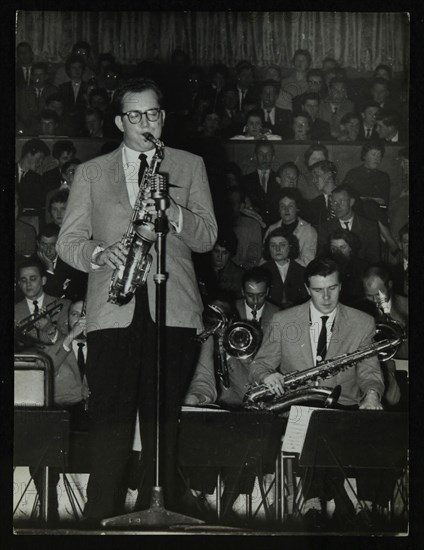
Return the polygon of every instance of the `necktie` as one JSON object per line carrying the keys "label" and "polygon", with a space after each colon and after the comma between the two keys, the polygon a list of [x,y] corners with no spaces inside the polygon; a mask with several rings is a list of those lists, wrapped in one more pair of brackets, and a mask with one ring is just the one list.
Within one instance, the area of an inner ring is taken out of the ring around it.
{"label": "necktie", "polygon": [[256,309],[252,309],[252,319],[256,321],[257,321],[257,311]]}
{"label": "necktie", "polygon": [[327,197],[327,221],[328,221],[335,218],[335,212],[332,203],[331,197],[329,194]]}
{"label": "necktie", "polygon": [[343,222],[345,226],[346,230],[350,231],[349,222]]}
{"label": "necktie", "polygon": [[326,355],[327,349],[327,334],[326,323],[329,317],[330,316],[321,316],[322,324],[321,330],[319,336],[317,347],[317,354],[316,361],[319,362],[324,360]]}
{"label": "necktie", "polygon": [[31,84],[30,83],[30,71],[29,67],[25,67],[24,69],[25,73],[25,80],[27,85]]}
{"label": "necktie", "polygon": [[[40,312],[40,308],[38,304],[38,300],[34,300],[33,302],[34,308],[34,314],[33,312],[34,317],[38,315]],[[39,339],[40,333],[39,329],[36,327],[35,326],[37,337],[37,339]]]}
{"label": "necktie", "polygon": [[147,158],[145,154],[140,154],[139,157],[140,161],[140,165],[138,175],[138,185],[140,186],[144,173],[147,167],[148,167]]}
{"label": "necktie", "polygon": [[265,113],[265,122],[268,122],[269,124],[270,120],[270,111],[266,110]]}
{"label": "necktie", "polygon": [[366,138],[369,139],[371,135],[371,130],[372,129],[368,128],[366,130]]}
{"label": "necktie", "polygon": [[266,177],[266,173],[264,172],[262,172],[261,179],[261,185],[265,193],[266,193],[266,183],[267,185]]}
{"label": "necktie", "polygon": [[83,350],[85,344],[86,343],[80,342],[76,345],[78,346],[77,359],[78,366],[81,378],[81,380],[83,380],[85,372],[85,360]]}

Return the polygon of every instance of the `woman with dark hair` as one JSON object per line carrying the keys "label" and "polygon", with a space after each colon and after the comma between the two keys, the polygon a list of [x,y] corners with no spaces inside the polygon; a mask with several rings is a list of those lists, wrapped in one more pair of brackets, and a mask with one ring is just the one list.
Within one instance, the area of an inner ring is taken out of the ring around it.
{"label": "woman with dark hair", "polygon": [[363,298],[363,292],[362,277],[368,265],[366,261],[357,257],[361,246],[361,242],[358,236],[354,233],[346,229],[340,227],[334,231],[329,235],[327,243],[329,255],[335,260],[339,267],[340,281],[342,283],[340,295],[340,302],[349,306],[355,306],[353,305]]}
{"label": "woman with dark hair", "polygon": [[329,160],[329,152],[327,147],[323,144],[318,142],[312,144],[305,150],[303,163],[298,166],[300,172],[297,186],[305,200],[310,201],[320,195],[320,192],[313,183],[311,171],[314,164],[322,160]]}
{"label": "woman with dark hair", "polygon": [[309,298],[303,282],[305,268],[298,264],[295,260],[299,255],[299,242],[296,236],[292,234],[287,234],[282,228],[277,228],[268,234],[264,244],[264,257],[267,261],[261,266],[271,274],[272,279],[269,296],[269,301],[274,304],[284,309],[304,302]]}

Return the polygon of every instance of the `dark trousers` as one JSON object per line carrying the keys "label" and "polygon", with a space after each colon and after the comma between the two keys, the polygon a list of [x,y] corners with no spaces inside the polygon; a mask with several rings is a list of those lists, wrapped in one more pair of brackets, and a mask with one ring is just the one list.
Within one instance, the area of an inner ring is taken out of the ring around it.
{"label": "dark trousers", "polygon": [[[91,471],[87,489],[87,502],[84,512],[85,517],[99,519],[122,513],[126,495],[125,472],[133,441],[136,412],[139,411],[143,469],[143,481],[137,504],[138,508],[146,508],[150,503],[151,489],[155,481],[155,443],[154,439],[155,417],[155,374],[156,370],[155,325],[150,317],[146,290],[143,286],[136,294],[136,302],[133,320],[130,327],[92,331],[88,335],[87,380],[90,388],[89,417]],[[194,345],[195,329],[167,327],[165,333],[161,395],[161,436],[160,485],[164,488],[165,504],[170,508],[184,490],[178,484],[176,469],[178,422],[180,407],[193,373],[197,346]]]}

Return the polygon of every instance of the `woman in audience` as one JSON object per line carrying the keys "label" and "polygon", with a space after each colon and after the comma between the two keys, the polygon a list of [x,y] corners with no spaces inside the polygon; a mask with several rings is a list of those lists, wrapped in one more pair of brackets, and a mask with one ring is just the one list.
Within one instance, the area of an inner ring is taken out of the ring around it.
{"label": "woman in audience", "polygon": [[271,130],[264,127],[264,115],[262,109],[255,109],[247,112],[246,124],[243,129],[243,134],[239,134],[232,137],[229,139],[236,140],[256,140],[260,139],[269,140],[281,140],[281,136],[276,135],[272,134]]}
{"label": "woman in audience", "polygon": [[354,142],[358,140],[359,132],[360,132],[361,120],[360,116],[355,113],[351,112],[344,115],[340,121],[340,125],[342,133],[338,136],[337,140],[340,142]]}
{"label": "woman in audience", "polygon": [[329,160],[329,153],[327,147],[320,143],[314,143],[304,151],[304,163],[299,166],[299,171],[300,171],[298,183],[298,188],[305,200],[310,201],[320,195],[320,192],[313,182],[311,170],[314,164],[322,160]]}
{"label": "woman in audience", "polygon": [[304,302],[309,298],[304,283],[304,272],[305,268],[295,261],[299,255],[299,242],[297,238],[294,234],[287,234],[282,228],[276,228],[268,234],[264,244],[264,257],[267,261],[261,266],[271,273],[272,280],[268,299],[272,303],[284,309]]}

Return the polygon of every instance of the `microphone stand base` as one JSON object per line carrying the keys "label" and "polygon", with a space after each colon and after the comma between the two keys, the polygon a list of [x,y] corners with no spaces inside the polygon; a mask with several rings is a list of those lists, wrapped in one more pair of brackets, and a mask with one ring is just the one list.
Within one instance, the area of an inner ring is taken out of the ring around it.
{"label": "microphone stand base", "polygon": [[163,492],[161,487],[153,487],[152,493],[151,504],[148,509],[140,511],[104,519],[100,522],[103,527],[138,528],[142,527],[151,528],[163,528],[181,525],[203,525],[205,522],[199,519],[188,516],[167,510],[164,506]]}

